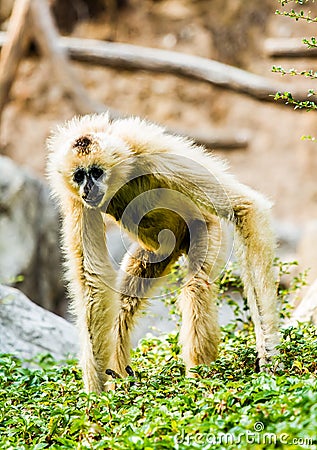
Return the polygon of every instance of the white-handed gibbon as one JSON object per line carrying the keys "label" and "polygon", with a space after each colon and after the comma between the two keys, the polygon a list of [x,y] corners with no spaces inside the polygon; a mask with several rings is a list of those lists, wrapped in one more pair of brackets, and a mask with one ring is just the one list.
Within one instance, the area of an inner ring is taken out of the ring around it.
{"label": "white-handed gibbon", "polygon": [[[254,324],[259,368],[263,370],[277,352],[276,347],[279,341],[275,283],[273,269],[275,243],[271,227],[270,204],[263,196],[239,182],[227,172],[224,163],[187,139],[167,133],[163,128],[136,118],[130,118],[110,121],[106,113],[75,118],[56,130],[48,141],[49,154],[48,173],[52,189],[59,202],[63,218],[63,246],[65,251],[69,289],[80,335],[81,347],[81,363],[86,391],[104,391],[109,372],[125,376],[130,364],[130,335],[137,316],[146,306],[152,290],[158,284],[163,283],[173,264],[183,254],[187,260],[188,274],[183,284],[179,303],[182,315],[180,341],[187,374],[191,376],[190,369],[199,364],[208,364],[216,358],[219,336],[216,302],[217,292],[215,281],[224,266],[223,218],[234,225],[235,243],[245,290]],[[125,255],[119,271],[114,269],[106,242],[105,216],[111,217],[136,241]]]}

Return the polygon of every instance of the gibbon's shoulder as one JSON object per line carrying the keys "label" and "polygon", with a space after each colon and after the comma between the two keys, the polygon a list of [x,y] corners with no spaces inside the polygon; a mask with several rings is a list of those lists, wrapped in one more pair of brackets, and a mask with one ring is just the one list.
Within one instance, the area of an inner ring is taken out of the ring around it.
{"label": "gibbon's shoulder", "polygon": [[127,143],[134,154],[140,155],[161,154],[159,155],[170,154],[192,160],[208,169],[209,168],[219,172],[227,172],[228,166],[226,162],[209,152],[202,146],[195,144],[195,142],[189,138],[168,132],[164,127],[157,125],[137,117],[115,120],[111,125],[111,132],[115,134]]}

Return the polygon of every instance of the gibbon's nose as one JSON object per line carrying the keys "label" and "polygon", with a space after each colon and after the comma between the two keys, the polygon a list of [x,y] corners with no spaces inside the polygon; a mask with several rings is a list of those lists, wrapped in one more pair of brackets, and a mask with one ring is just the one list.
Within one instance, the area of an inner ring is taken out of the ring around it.
{"label": "gibbon's nose", "polygon": [[96,185],[93,185],[91,189],[84,189],[84,192],[82,196],[83,200],[90,206],[94,207],[98,207],[103,198],[103,194],[98,188]]}
{"label": "gibbon's nose", "polygon": [[87,181],[85,185],[83,191],[84,189],[84,193],[83,197],[85,198],[88,197],[89,194],[93,191],[95,186],[94,182],[91,177],[91,176],[88,175],[87,177]]}

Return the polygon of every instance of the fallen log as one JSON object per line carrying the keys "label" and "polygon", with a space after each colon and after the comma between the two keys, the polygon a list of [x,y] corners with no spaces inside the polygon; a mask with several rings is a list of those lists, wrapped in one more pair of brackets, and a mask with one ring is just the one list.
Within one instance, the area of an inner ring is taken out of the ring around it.
{"label": "fallen log", "polygon": [[[77,79],[68,63],[67,56],[68,48],[61,44],[62,40],[59,36],[54,25],[47,3],[40,0],[20,0],[15,3],[17,7],[10,22],[13,33],[0,32],[0,47],[3,47],[0,60],[0,116],[8,97],[11,86],[14,80],[15,74],[27,42],[24,34],[26,29],[32,24],[32,37],[38,45],[41,54],[49,60],[56,78],[74,105],[76,112],[83,114],[108,110],[112,118],[124,117],[122,113],[111,109],[101,103],[92,100],[85,89]],[[168,129],[173,133],[179,133],[192,139],[199,144],[204,145],[208,148],[226,150],[247,148],[249,141],[246,135],[232,135],[232,133],[225,132],[221,135],[214,137],[208,132],[202,133],[183,130],[179,131]]]}
{"label": "fallen log", "polygon": [[[68,37],[60,37],[57,44],[73,59],[83,62],[126,70],[143,70],[160,73],[166,73],[206,82],[221,88],[228,89],[264,101],[274,101],[275,92],[285,92],[292,91],[294,98],[301,100],[307,100],[307,92],[296,86],[274,81],[238,68],[209,59],[177,52],[126,44],[107,42],[97,40]],[[0,33],[0,44],[6,41],[4,34]]]}
{"label": "fallen log", "polygon": [[212,60],[192,55],[153,48],[147,48],[134,45],[99,41],[97,40],[62,37],[59,44],[65,49],[71,58],[80,61],[128,70],[146,70],[152,72],[172,74],[206,82],[222,88],[231,90],[248,95],[257,99],[270,101],[276,92],[286,90],[282,83],[273,83],[265,78],[237,68]]}

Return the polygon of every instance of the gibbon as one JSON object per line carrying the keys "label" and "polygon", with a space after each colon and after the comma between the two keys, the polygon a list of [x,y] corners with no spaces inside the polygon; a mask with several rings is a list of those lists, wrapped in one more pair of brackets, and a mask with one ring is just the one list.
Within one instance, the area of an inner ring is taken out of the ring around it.
{"label": "gibbon", "polygon": [[[172,266],[181,255],[185,255],[188,272],[183,284],[179,301],[182,318],[180,341],[187,374],[193,376],[190,369],[201,364],[208,364],[216,358],[219,336],[216,302],[217,293],[216,280],[224,266],[225,241],[223,227],[223,220],[233,223],[235,245],[240,263],[243,282],[255,329],[258,368],[266,371],[279,341],[275,283],[273,269],[275,242],[271,227],[270,204],[262,195],[237,181],[227,170],[223,162],[186,138],[170,134],[160,127],[137,118],[130,118],[111,121],[105,113],[74,118],[55,131],[48,140],[48,173],[52,190],[58,200],[63,218],[63,248],[66,256],[67,278],[81,343],[81,364],[86,391],[102,392],[111,373],[124,377],[130,372],[130,335],[138,315],[146,307],[153,289],[164,282]],[[132,237],[135,243],[127,251],[119,270],[114,269],[106,240],[105,216],[110,217]]]}

